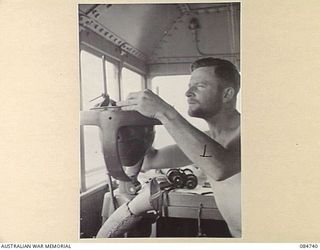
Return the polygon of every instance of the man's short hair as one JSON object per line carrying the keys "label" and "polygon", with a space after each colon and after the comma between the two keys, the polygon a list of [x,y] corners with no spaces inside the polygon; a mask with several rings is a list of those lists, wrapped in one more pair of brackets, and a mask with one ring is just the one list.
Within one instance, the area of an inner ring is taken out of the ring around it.
{"label": "man's short hair", "polygon": [[229,61],[222,59],[210,57],[206,58],[202,58],[192,63],[191,68],[191,72],[198,68],[203,67],[207,67],[214,66],[214,71],[215,75],[225,82],[227,83],[231,83],[233,88],[235,89],[236,93],[238,93],[240,86],[240,75],[235,65]]}

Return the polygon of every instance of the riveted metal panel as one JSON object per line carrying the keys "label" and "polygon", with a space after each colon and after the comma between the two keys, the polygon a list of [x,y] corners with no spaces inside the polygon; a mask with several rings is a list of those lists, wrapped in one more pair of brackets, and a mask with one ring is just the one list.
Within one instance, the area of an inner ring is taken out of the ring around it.
{"label": "riveted metal panel", "polygon": [[131,69],[141,74],[146,74],[147,70],[147,67],[145,63],[137,58],[129,54],[122,54],[121,49],[109,41],[98,35],[94,32],[90,30],[85,30],[80,33],[80,41],[81,45],[86,46],[97,53],[101,55],[105,55],[113,60],[117,62],[121,62],[126,65]]}

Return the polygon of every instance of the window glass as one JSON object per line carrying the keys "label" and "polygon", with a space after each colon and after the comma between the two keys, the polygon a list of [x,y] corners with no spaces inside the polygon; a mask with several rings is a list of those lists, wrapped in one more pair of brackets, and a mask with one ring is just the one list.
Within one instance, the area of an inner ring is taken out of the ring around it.
{"label": "window glass", "polygon": [[[106,61],[105,65],[106,69],[103,69],[103,64],[101,58],[92,54],[82,50],[80,55],[81,77],[82,110],[88,110],[103,100],[100,98],[91,102],[89,101],[104,93],[103,70],[106,70],[107,82],[108,87],[107,90],[112,99],[118,100],[118,94],[116,67],[112,64]],[[99,135],[99,128],[95,126],[84,126],[83,130],[84,136],[83,144],[84,146],[84,157],[86,190],[91,188],[105,181],[106,181],[106,169],[103,157],[102,148]]]}
{"label": "window glass", "polygon": [[92,54],[82,50],[81,53],[81,75],[82,109],[87,110],[93,107],[97,103],[101,102],[101,99],[99,99],[91,102],[89,101],[101,95],[104,91],[103,80],[103,72],[102,59]]}
{"label": "window glass", "polygon": [[126,99],[126,98],[130,92],[134,92],[142,90],[142,85],[143,77],[139,74],[133,71],[126,68],[123,68],[122,71],[122,99]]}
{"label": "window glass", "polygon": [[105,181],[106,181],[106,167],[104,161],[101,144],[99,138],[99,131],[98,127],[92,126],[84,126],[84,135],[85,167],[85,171],[86,189],[89,189],[94,186]]}

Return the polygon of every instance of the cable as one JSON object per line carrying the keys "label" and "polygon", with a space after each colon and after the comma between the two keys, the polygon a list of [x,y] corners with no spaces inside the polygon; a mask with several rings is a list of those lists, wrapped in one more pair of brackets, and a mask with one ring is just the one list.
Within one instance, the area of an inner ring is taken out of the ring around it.
{"label": "cable", "polygon": [[198,29],[197,29],[193,31],[194,36],[196,45],[197,52],[201,55],[204,56],[209,56],[213,54],[207,53],[205,53],[200,50],[199,45],[200,39],[199,41],[198,34]]}
{"label": "cable", "polygon": [[188,28],[190,29],[194,37],[194,39],[196,46],[197,51],[200,55],[205,56],[209,56],[212,54],[204,53],[202,52],[199,47],[199,43],[200,41],[198,37],[198,31],[201,27],[199,23],[199,22],[198,18],[194,17],[190,20]]}
{"label": "cable", "polygon": [[108,172],[107,174],[109,181],[108,185],[110,190],[111,197],[114,210],[114,212],[117,208],[117,204],[116,199],[114,195],[114,192],[112,184],[112,178],[110,174]]}

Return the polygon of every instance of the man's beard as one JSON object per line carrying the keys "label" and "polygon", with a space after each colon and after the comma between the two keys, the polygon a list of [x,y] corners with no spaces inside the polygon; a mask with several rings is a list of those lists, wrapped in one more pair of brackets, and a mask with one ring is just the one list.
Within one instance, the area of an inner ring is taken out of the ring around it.
{"label": "man's beard", "polygon": [[210,118],[214,116],[218,113],[219,113],[220,108],[217,104],[214,109],[210,109],[210,110],[199,107],[192,109],[189,105],[188,114],[191,118],[192,117],[205,119]]}
{"label": "man's beard", "polygon": [[199,108],[195,109],[191,109],[189,106],[188,113],[190,117],[204,118],[205,115],[202,109]]}

